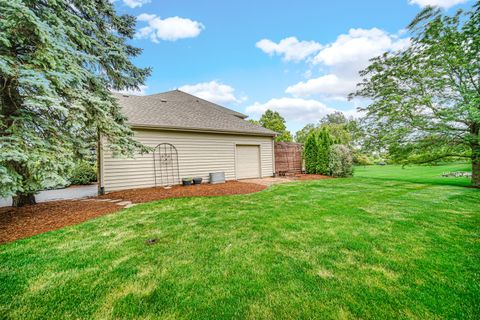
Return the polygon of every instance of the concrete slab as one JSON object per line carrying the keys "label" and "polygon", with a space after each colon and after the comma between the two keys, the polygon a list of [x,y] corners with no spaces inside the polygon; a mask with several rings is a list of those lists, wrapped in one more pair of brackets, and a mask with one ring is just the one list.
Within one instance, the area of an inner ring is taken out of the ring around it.
{"label": "concrete slab", "polygon": [[294,179],[285,177],[266,177],[264,178],[244,179],[238,181],[252,183],[254,183],[262,185],[269,186],[276,184],[292,182],[295,181]]}
{"label": "concrete slab", "polygon": [[131,205],[133,203],[130,201],[123,201],[115,203],[116,205],[123,206]]}
{"label": "concrete slab", "polygon": [[[64,200],[79,199],[93,196],[97,196],[98,187],[96,183],[91,185],[77,186],[72,186],[67,188],[52,190],[48,190],[42,191],[36,195],[36,202],[45,202],[59,200]],[[0,207],[11,206],[12,201],[11,197],[7,198],[0,199]]]}

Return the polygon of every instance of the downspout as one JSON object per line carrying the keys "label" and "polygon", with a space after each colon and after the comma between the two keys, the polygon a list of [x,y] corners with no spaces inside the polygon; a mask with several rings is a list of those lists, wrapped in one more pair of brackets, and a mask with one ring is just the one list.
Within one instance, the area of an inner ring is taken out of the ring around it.
{"label": "downspout", "polygon": [[102,136],[98,130],[97,132],[97,171],[98,195],[102,195],[105,193],[104,188],[103,165],[104,161],[103,148],[103,141]]}
{"label": "downspout", "polygon": [[272,175],[274,177],[276,176],[276,172],[275,155],[275,144],[274,139],[273,137],[271,142],[272,146],[272,166],[273,170]]}

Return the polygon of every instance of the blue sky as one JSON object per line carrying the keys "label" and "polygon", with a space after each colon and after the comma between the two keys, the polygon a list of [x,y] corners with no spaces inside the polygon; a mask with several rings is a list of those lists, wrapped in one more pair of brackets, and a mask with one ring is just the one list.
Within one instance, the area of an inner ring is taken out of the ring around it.
{"label": "blue sky", "polygon": [[119,13],[127,13],[137,16],[137,35],[131,44],[144,49],[143,54],[136,59],[136,65],[153,67],[152,75],[138,94],[152,94],[178,88],[246,114],[256,120],[267,107],[278,111],[287,119],[287,126],[293,133],[308,123],[316,123],[324,114],[339,110],[355,117],[357,107],[365,105],[368,101],[346,101],[346,95],[351,92],[358,81],[358,71],[367,65],[368,59],[386,51],[400,49],[408,45],[408,36],[403,29],[424,5],[438,5],[450,13],[459,8],[468,8],[473,1],[463,0],[351,0],[323,1],[251,0],[233,1],[205,0],[201,1],[121,0],[116,0],[115,5]]}

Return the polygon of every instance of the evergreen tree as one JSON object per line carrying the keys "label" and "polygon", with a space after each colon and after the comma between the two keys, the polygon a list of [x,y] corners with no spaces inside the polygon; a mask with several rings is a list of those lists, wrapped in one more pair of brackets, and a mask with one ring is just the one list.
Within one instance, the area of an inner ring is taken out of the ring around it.
{"label": "evergreen tree", "polygon": [[327,175],[329,174],[329,165],[330,151],[331,147],[334,143],[334,140],[330,134],[327,128],[323,127],[318,131],[317,138],[317,150],[318,148],[316,167],[316,173]]}
{"label": "evergreen tree", "polygon": [[311,174],[312,174],[316,173],[318,156],[318,152],[317,135],[315,132],[311,132],[307,137],[304,146],[304,157],[306,173]]}
{"label": "evergreen tree", "polygon": [[48,1],[26,0],[0,0],[0,197],[12,195],[15,207],[35,202],[34,194],[39,190],[61,183],[77,157],[86,151],[100,134],[105,137],[109,147],[115,152],[129,154],[138,149],[147,150],[132,139],[132,132],[126,125],[124,116],[109,90],[135,89],[143,83],[150,70],[139,68],[133,65],[131,58],[139,55],[141,50],[126,43],[134,34],[135,18],[128,15],[117,15],[110,0],[56,0]]}

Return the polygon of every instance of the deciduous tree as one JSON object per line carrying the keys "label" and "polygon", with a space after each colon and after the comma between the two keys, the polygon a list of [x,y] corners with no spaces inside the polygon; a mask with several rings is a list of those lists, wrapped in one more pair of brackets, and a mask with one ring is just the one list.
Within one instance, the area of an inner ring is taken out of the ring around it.
{"label": "deciduous tree", "polygon": [[314,123],[310,123],[306,125],[300,130],[295,133],[295,140],[296,142],[304,144],[305,143],[308,136],[311,132],[317,128]]}
{"label": "deciduous tree", "polygon": [[278,112],[270,110],[266,110],[266,111],[261,117],[259,121],[262,126],[266,128],[274,131],[279,134],[275,137],[275,141],[279,141],[290,142],[293,140],[291,133],[286,128],[286,121]]}
{"label": "deciduous tree", "polygon": [[458,11],[452,16],[444,15],[440,10],[429,7],[420,12],[410,25],[409,30],[412,34],[411,43],[408,48],[399,52],[392,52],[373,59],[370,66],[360,73],[364,78],[358,91],[350,96],[369,97],[373,102],[366,108],[369,137],[379,149],[386,148],[393,159],[406,163],[426,163],[462,157],[470,159],[472,163],[472,184],[480,187],[480,2],[477,1],[469,12]]}

